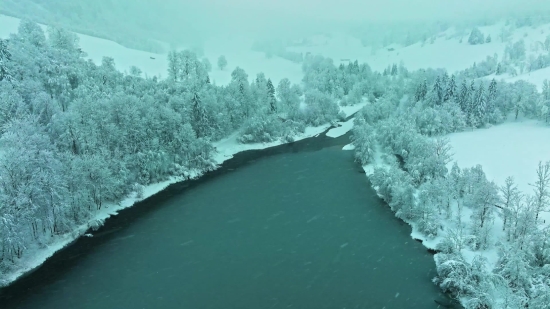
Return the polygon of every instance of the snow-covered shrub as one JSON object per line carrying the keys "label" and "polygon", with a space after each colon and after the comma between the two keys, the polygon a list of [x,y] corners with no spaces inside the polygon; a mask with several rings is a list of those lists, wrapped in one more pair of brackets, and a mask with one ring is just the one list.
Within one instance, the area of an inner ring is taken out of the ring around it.
{"label": "snow-covered shrub", "polygon": [[519,62],[520,60],[524,60],[526,56],[526,50],[525,41],[522,39],[512,44],[508,44],[506,47],[505,52],[506,57],[510,60],[515,63]]}
{"label": "snow-covered shrub", "polygon": [[304,112],[304,116],[307,123],[317,126],[336,120],[339,112],[339,108],[334,99],[328,95],[317,90],[311,90],[305,94],[305,99],[304,101],[306,105]]}
{"label": "snow-covered shrub", "polygon": [[142,184],[136,183],[135,183],[133,187],[134,190],[136,194],[136,198],[140,200],[143,199],[144,195],[144,186]]}
{"label": "snow-covered shrub", "polygon": [[243,143],[267,142],[271,142],[280,138],[283,132],[283,126],[281,122],[276,115],[261,114],[246,121],[243,127],[243,134],[239,137],[239,141]]}

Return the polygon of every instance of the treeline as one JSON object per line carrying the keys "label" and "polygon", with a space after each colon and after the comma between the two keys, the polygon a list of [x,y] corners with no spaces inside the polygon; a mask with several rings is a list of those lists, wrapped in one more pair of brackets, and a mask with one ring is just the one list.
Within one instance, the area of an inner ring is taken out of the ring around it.
{"label": "treeline", "polygon": [[37,24],[23,20],[17,33],[0,42],[0,271],[3,275],[18,268],[23,260],[32,256],[33,252],[50,244],[57,236],[71,234],[79,227],[100,224],[94,221],[96,213],[110,203],[116,203],[132,192],[140,192],[145,185],[172,177],[186,177],[193,172],[203,172],[217,167],[212,158],[215,151],[211,142],[238,131],[241,142],[290,141],[308,125],[318,125],[338,119],[338,106],[330,97],[318,92],[303,89],[283,78],[276,86],[261,72],[250,82],[247,73],[239,67],[233,71],[231,82],[224,87],[211,84],[208,74],[210,63],[188,51],[170,53],[168,79],[144,78],[139,68],[133,66],[127,75],[116,70],[114,60],[106,57],[99,66],[84,58],[75,35],[62,29],[49,28],[47,37]]}

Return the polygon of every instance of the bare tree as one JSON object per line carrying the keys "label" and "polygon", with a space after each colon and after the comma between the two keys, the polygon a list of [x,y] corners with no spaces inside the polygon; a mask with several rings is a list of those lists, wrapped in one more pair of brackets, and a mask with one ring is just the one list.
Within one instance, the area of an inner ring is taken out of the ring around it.
{"label": "bare tree", "polygon": [[535,220],[538,220],[541,211],[547,211],[548,209],[550,194],[550,162],[543,163],[539,162],[537,170],[537,179],[534,184],[529,184],[534,187],[534,194],[535,202],[534,200]]}

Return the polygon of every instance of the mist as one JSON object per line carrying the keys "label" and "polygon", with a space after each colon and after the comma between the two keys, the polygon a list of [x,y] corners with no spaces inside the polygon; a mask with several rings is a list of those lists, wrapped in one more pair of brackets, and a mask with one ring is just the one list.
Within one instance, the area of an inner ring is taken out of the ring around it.
{"label": "mist", "polygon": [[550,3],[544,3],[538,0],[519,1],[515,0],[491,0],[482,2],[475,0],[448,0],[444,1],[432,0],[352,0],[330,1],[300,0],[281,0],[277,1],[255,0],[235,0],[231,1],[217,0],[206,0],[194,6],[179,2],[174,2],[174,6],[179,8],[173,13],[192,11],[194,25],[200,24],[204,34],[222,34],[227,35],[234,34],[265,35],[271,33],[279,35],[292,35],[297,32],[328,31],[334,27],[343,27],[366,23],[388,24],[414,22],[461,22],[473,20],[493,19],[541,11],[550,10]]}
{"label": "mist", "polygon": [[469,0],[347,0],[333,1],[305,0],[229,0],[184,1],[178,0],[98,0],[94,1],[32,0],[3,0],[0,13],[20,18],[29,18],[37,22],[64,27],[77,32],[110,39],[129,47],[161,52],[157,42],[165,42],[170,48],[202,44],[207,40],[219,38],[245,37],[252,39],[291,39],[324,32],[347,31],[353,29],[369,36],[381,35],[390,28],[396,31],[412,29],[418,31],[418,24],[441,23],[489,23],[507,17],[516,17],[523,14],[550,11],[550,3],[537,0],[489,0],[485,1]]}

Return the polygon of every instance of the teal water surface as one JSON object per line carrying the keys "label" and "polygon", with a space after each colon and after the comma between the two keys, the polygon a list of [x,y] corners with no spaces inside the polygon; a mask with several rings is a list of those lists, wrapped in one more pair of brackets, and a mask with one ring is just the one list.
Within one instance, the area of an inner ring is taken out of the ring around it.
{"label": "teal water surface", "polygon": [[0,300],[1,308],[83,308],[308,308],[437,308],[434,300],[442,297],[431,281],[435,274],[433,258],[422,245],[410,239],[410,228],[395,218],[387,206],[380,201],[353,159],[352,152],[342,151],[341,146],[305,151],[284,151],[255,159],[239,167],[201,181],[196,185],[174,189],[108,221],[106,227],[98,231],[95,237],[82,239],[47,262],[43,267],[4,291]]}

